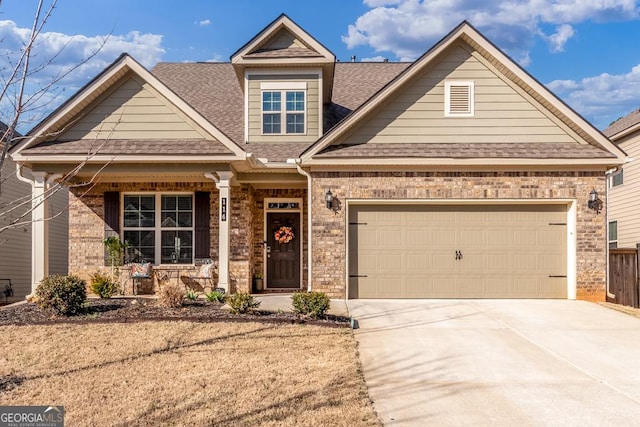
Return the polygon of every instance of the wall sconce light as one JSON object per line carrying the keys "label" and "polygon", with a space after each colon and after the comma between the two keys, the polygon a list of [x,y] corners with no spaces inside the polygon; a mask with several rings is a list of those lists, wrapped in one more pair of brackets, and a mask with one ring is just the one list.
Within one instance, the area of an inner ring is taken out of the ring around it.
{"label": "wall sconce light", "polygon": [[333,209],[333,195],[329,189],[326,193],[325,196],[326,205],[327,209]]}
{"label": "wall sconce light", "polygon": [[589,194],[588,208],[593,209],[598,214],[601,212],[603,205],[602,199],[601,201],[598,196],[598,192],[594,189]]}

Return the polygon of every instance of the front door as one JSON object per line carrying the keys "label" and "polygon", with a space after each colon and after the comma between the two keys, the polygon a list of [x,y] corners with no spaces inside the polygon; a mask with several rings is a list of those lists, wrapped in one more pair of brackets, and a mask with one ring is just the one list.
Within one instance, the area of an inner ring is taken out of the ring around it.
{"label": "front door", "polygon": [[266,288],[271,289],[285,288],[290,289],[300,289],[301,285],[301,250],[300,212],[267,212],[266,224],[267,236],[267,256]]}

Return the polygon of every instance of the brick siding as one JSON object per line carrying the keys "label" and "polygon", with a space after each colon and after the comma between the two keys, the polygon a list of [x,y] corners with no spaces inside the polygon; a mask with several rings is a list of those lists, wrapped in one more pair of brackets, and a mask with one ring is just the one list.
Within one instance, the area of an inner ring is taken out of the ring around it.
{"label": "brick siding", "polygon": [[[398,200],[402,199],[431,200],[464,199],[482,201],[508,199],[577,199],[577,299],[604,301],[606,292],[606,235],[604,210],[598,215],[586,206],[590,190],[596,189],[604,203],[605,180],[603,172],[314,172],[313,177],[313,290],[325,292],[333,298],[344,298],[346,294],[346,236],[345,201],[351,199]],[[331,190],[341,207],[336,213],[326,208],[324,200],[326,189]]]}

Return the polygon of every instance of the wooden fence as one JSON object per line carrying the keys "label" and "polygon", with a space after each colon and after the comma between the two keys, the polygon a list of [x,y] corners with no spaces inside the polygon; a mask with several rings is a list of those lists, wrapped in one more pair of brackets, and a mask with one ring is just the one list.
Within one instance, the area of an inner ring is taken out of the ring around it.
{"label": "wooden fence", "polygon": [[607,298],[609,302],[629,306],[636,308],[640,308],[640,293],[639,278],[640,274],[639,270],[640,262],[640,243],[636,249],[631,248],[627,249],[622,248],[609,250],[609,290],[616,296],[613,298]]}

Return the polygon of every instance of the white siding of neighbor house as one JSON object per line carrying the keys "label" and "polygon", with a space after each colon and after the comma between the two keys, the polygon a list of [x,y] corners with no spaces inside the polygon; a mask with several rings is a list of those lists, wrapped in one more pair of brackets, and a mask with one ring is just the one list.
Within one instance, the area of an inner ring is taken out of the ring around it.
{"label": "white siding of neighbor house", "polygon": [[[248,142],[286,141],[297,142],[313,142],[317,140],[319,135],[320,118],[319,107],[319,76],[316,74],[287,74],[275,75],[253,74],[248,77],[249,82],[248,111]],[[303,135],[299,134],[287,135],[262,135],[262,92],[259,84],[264,82],[307,82],[306,97],[306,133]]]}
{"label": "white siding of neighbor house", "polygon": [[609,188],[609,206],[608,221],[617,221],[618,241],[617,247],[624,248],[636,247],[636,243],[640,243],[640,132],[626,139],[620,141],[616,141],[619,145],[628,155],[634,159],[632,162],[628,163],[623,166],[623,184],[615,187]]}
{"label": "white siding of neighbor house", "polygon": [[[0,233],[0,279],[11,279],[15,297],[9,299],[9,303],[22,300],[31,292],[31,231],[30,214],[26,214],[26,224],[8,229]],[[68,256],[68,214],[67,210],[68,200],[68,191],[64,189],[55,194],[50,201],[50,214],[57,213],[63,210],[63,214],[52,220],[49,225],[50,242],[49,251],[50,274],[67,274]],[[2,175],[3,180],[0,192],[0,206],[5,206],[11,202],[19,200],[30,200],[31,186],[18,180],[15,174],[15,164],[7,159]],[[0,222],[0,227],[5,226],[25,212],[26,208],[5,215]],[[0,301],[4,302],[4,288],[6,281],[1,281],[0,286]]]}
{"label": "white siding of neighbor house", "polygon": [[[522,93],[508,84],[503,76],[475,56],[466,45],[456,45],[442,55],[431,67],[409,82],[390,100],[339,143],[440,143],[455,142],[476,143],[577,142],[574,138],[545,114],[542,108],[532,102]],[[473,117],[445,117],[445,81],[473,82],[475,96]]]}
{"label": "white siding of neighbor house", "polygon": [[58,140],[103,139],[211,139],[211,137],[148,84],[135,77],[124,79],[123,84],[109,91],[97,100],[90,111],[60,136]]}

